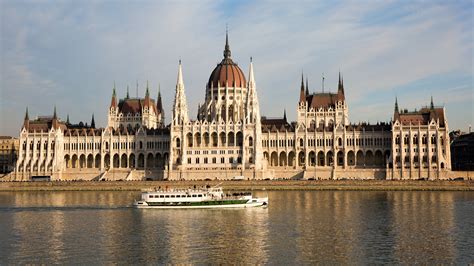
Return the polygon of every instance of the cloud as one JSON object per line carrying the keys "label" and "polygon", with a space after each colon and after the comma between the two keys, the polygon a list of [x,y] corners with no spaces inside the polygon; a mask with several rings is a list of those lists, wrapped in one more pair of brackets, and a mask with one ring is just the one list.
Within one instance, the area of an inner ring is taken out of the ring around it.
{"label": "cloud", "polygon": [[[424,103],[426,96],[412,91],[430,92],[435,80],[451,80],[431,92],[444,98],[446,89],[458,86],[463,88],[456,95],[462,105],[472,109],[472,102],[461,100],[472,95],[472,4],[382,1],[378,2],[301,2],[294,4],[287,2],[146,1],[26,2],[2,1],[1,51],[1,134],[17,135],[25,106],[29,105],[32,113],[37,115],[50,114],[55,103],[62,118],[68,113],[74,122],[87,121],[94,112],[98,124],[105,127],[107,110],[114,81],[117,85],[119,96],[124,96],[128,84],[131,94],[135,94],[138,79],[138,95],[144,95],[146,80],[150,83],[152,95],[156,95],[160,83],[165,103],[165,110],[169,122],[174,94],[178,59],[182,59],[190,117],[195,117],[197,104],[204,100],[205,85],[212,70],[221,59],[224,46],[225,24],[229,24],[230,43],[234,60],[238,62],[244,73],[248,73],[249,56],[253,56],[262,115],[279,116],[286,107],[290,119],[295,117],[301,71],[308,75],[312,92],[321,90],[321,73],[325,73],[328,90],[336,88],[338,69],[343,71],[351,121],[385,121],[391,118],[394,96]],[[449,78],[452,73],[461,73],[462,79],[458,81]],[[456,127],[466,126],[470,118],[456,122]],[[419,83],[424,79],[434,80],[430,83]],[[6,115],[6,110],[12,110],[14,114]]]}

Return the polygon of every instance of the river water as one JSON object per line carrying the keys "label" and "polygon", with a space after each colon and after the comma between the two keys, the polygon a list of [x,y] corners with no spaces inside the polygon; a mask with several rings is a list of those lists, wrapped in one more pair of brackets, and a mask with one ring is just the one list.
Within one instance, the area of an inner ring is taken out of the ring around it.
{"label": "river water", "polygon": [[[461,264],[474,263],[474,192],[402,192],[300,191],[269,191],[269,208],[188,210],[140,210],[129,208],[133,199],[139,197],[139,192],[0,192],[0,264],[82,264],[113,263],[128,264],[175,263],[252,264],[258,263],[275,264],[310,264],[314,263],[339,264],[398,263]],[[256,192],[262,197],[266,192]]]}

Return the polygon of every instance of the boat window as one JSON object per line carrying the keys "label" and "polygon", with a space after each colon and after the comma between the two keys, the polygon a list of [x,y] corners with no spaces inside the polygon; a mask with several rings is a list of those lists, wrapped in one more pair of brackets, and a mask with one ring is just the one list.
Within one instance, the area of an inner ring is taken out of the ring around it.
{"label": "boat window", "polygon": [[188,194],[187,197],[191,197],[192,196]]}
{"label": "boat window", "polygon": [[171,198],[175,198],[175,195],[171,195]]}
{"label": "boat window", "polygon": [[149,195],[149,198],[153,198],[154,196],[153,195]]}
{"label": "boat window", "polygon": [[198,197],[202,197],[202,194],[198,194]]}
{"label": "boat window", "polygon": [[163,198],[164,198],[164,195],[161,195],[158,197]]}
{"label": "boat window", "polygon": [[180,198],[182,196],[180,195],[176,195],[177,198]]}
{"label": "boat window", "polygon": [[196,194],[193,194],[192,197],[196,197]]}
{"label": "boat window", "polygon": [[169,198],[169,195],[165,195],[165,198]]}

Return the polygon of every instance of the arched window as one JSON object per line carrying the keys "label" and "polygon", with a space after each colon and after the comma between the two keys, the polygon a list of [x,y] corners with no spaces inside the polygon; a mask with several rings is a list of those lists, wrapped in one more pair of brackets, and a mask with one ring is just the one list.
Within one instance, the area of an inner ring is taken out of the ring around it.
{"label": "arched window", "polygon": [[342,140],[340,137],[338,140],[338,146],[342,146]]}
{"label": "arched window", "polygon": [[176,140],[176,147],[179,148],[180,148],[180,140],[178,137]]}
{"label": "arched window", "polygon": [[304,145],[304,140],[302,139],[300,139],[300,147],[303,147]]}

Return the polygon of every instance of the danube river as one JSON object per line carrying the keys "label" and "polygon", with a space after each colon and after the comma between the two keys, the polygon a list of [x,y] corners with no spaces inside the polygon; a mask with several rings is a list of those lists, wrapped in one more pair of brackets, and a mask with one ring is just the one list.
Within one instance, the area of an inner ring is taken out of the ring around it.
{"label": "danube river", "polygon": [[[373,264],[388,263],[465,264],[474,262],[474,192],[411,192],[291,191],[267,192],[270,199],[269,208],[196,210],[140,210],[129,208],[133,199],[139,197],[139,192],[72,192],[0,192],[0,264],[88,264],[99,263],[142,264],[146,263],[251,264],[259,263],[278,264],[310,264],[318,262],[328,264]],[[257,196],[267,193],[257,192]]]}

